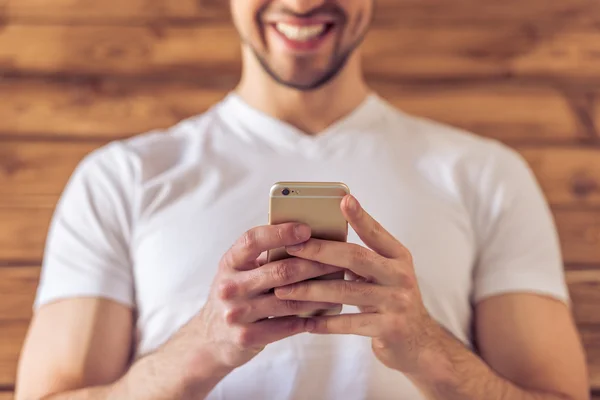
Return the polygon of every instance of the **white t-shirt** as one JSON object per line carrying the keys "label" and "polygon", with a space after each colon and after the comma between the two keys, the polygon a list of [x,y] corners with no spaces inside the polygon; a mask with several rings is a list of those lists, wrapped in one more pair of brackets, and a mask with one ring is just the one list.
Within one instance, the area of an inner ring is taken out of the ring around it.
{"label": "white t-shirt", "polygon": [[[367,210],[411,250],[424,302],[431,315],[469,347],[474,304],[486,297],[509,292],[535,292],[568,301],[558,240],[549,209],[528,166],[515,152],[496,142],[400,112],[374,94],[350,114],[314,138],[249,106],[239,96],[232,94],[207,112],[184,121],[164,132],[153,132],[109,144],[87,156],[74,173],[56,209],[48,238],[36,307],[61,298],[88,296],[109,298],[136,309],[136,358],[154,350],[199,311],[206,299],[221,256],[246,229],[267,223],[269,189],[275,181],[344,181]],[[269,345],[260,355],[225,378],[211,393],[208,399],[423,399],[403,374],[386,368],[373,355],[368,337],[303,334]],[[362,243],[352,230],[348,241]],[[357,312],[354,307],[345,307],[344,312]]]}

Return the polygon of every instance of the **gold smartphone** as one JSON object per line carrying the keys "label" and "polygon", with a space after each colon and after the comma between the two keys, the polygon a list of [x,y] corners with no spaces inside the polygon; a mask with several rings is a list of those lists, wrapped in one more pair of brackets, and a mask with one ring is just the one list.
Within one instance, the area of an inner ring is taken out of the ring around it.
{"label": "gold smartphone", "polygon": [[[269,215],[269,224],[273,225],[291,222],[300,222],[310,226],[312,232],[311,237],[325,240],[346,242],[348,233],[348,224],[341,211],[340,206],[342,199],[351,192],[345,183],[327,182],[278,182],[273,185],[270,192]],[[272,262],[291,257],[283,247],[268,252],[267,261]],[[338,314],[342,308],[340,304],[334,308],[321,311],[314,315],[329,315]],[[315,279],[344,279],[344,272],[339,272],[333,274],[325,275]]]}

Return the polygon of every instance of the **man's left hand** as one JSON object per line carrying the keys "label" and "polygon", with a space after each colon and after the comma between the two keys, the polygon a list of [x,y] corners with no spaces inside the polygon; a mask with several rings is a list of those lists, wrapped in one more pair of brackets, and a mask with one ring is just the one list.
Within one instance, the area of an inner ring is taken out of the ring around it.
{"label": "man's left hand", "polygon": [[365,211],[354,197],[348,195],[342,200],[341,209],[349,223],[361,239],[370,249],[354,244],[312,239],[300,245],[289,247],[287,252],[293,256],[347,269],[353,280],[311,280],[275,289],[275,294],[281,299],[354,305],[359,307],[361,313],[332,316],[314,317],[316,323],[312,333],[323,334],[355,334],[372,338],[372,348],[378,359],[387,366],[405,373],[419,375],[434,364],[436,356],[440,349],[442,329],[431,317],[425,308],[418,285],[410,252]]}

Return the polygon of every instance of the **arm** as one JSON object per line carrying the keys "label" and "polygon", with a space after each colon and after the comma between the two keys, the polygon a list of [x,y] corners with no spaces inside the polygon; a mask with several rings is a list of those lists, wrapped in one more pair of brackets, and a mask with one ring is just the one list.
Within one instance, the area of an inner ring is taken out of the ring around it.
{"label": "arm", "polygon": [[[210,372],[196,371],[193,387],[184,372],[188,370],[180,355],[170,351],[168,343],[160,350],[138,361],[128,371],[132,340],[132,313],[129,308],[112,301],[96,298],[80,298],[60,301],[43,306],[35,315],[29,330],[19,364],[16,392],[16,400],[44,399],[61,400],[125,398],[130,399],[163,399],[184,398],[193,394],[194,398],[204,398],[222,377],[224,372],[214,369]],[[176,354],[178,360],[172,359],[172,354]]]}
{"label": "arm", "polygon": [[568,308],[564,303],[546,297],[524,294],[492,296],[476,306],[476,332],[481,359],[448,334],[440,335],[443,352],[437,362],[446,366],[444,372],[438,376],[412,376],[413,380],[427,395],[429,399],[460,400],[482,399],[499,400],[582,400],[589,399],[588,385],[584,353]]}

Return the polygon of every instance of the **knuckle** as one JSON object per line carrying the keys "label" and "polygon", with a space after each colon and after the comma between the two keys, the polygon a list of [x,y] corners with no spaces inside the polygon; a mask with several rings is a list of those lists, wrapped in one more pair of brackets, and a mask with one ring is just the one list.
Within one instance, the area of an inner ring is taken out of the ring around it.
{"label": "knuckle", "polygon": [[369,319],[361,319],[357,324],[357,328],[363,328],[372,325],[372,321]]}
{"label": "knuckle", "polygon": [[343,331],[351,331],[353,327],[353,323],[351,318],[342,318],[340,324]]}
{"label": "knuckle", "polygon": [[253,341],[253,335],[251,330],[245,327],[238,330],[235,335],[234,341],[237,346],[241,348],[246,349],[252,347]]}
{"label": "knuckle", "polygon": [[386,319],[383,324],[385,333],[386,333],[392,337],[402,337],[406,335],[406,329],[407,327],[402,317],[394,316],[396,317],[391,317]]}
{"label": "knuckle", "polygon": [[281,283],[289,282],[293,280],[297,273],[297,267],[296,269],[298,263],[296,259],[290,259],[283,260],[278,263],[273,267],[272,272],[272,278],[277,282],[283,282]]}
{"label": "knuckle", "polygon": [[320,332],[329,332],[330,326],[330,319],[326,318],[322,319],[319,319],[315,320],[315,331]]}
{"label": "knuckle", "polygon": [[241,238],[240,241],[241,246],[246,249],[252,249],[256,247],[257,237],[256,232],[253,230],[249,230],[244,233]]}
{"label": "knuckle", "polygon": [[403,291],[402,291],[394,290],[396,291],[392,291],[389,295],[389,298],[392,305],[396,308],[403,310],[407,309],[408,304],[409,306],[410,300],[409,295]]}
{"label": "knuckle", "polygon": [[368,297],[374,294],[375,289],[377,288],[371,284],[365,283],[361,284],[359,284],[357,288],[358,294],[365,297]]}
{"label": "knuckle", "polygon": [[413,271],[403,265],[399,265],[395,264],[390,267],[392,274],[399,283],[402,288],[410,290],[418,288],[418,283],[417,278]]}
{"label": "knuckle", "polygon": [[316,256],[321,254],[323,249],[323,242],[318,240],[314,241],[314,240],[309,241],[311,242],[312,253]]}
{"label": "knuckle", "polygon": [[373,291],[373,287],[369,284],[360,282],[352,282],[342,281],[342,282],[337,283],[341,285],[340,290],[346,294],[353,296],[355,295],[362,296],[367,296],[371,295]]}
{"label": "knuckle", "polygon": [[227,279],[219,284],[217,288],[217,297],[221,300],[225,301],[233,299],[236,295],[238,290],[238,286],[233,280]]}
{"label": "knuckle", "polygon": [[418,284],[417,280],[415,276],[411,274],[403,274],[402,278],[403,286],[407,289],[411,290],[416,289],[418,288]]}
{"label": "knuckle", "polygon": [[285,332],[290,335],[298,332],[303,330],[304,324],[307,322],[302,318],[293,318],[295,319],[291,319],[287,320],[283,328],[284,328]]}
{"label": "knuckle", "polygon": [[356,291],[356,285],[351,284],[346,282],[338,282],[336,283],[337,287],[337,291],[338,291],[344,296],[349,296],[353,295]]}
{"label": "knuckle", "polygon": [[239,322],[245,313],[246,312],[245,308],[241,305],[231,305],[233,306],[226,307],[224,311],[224,318],[227,324],[235,324]]}
{"label": "knuckle", "polygon": [[235,265],[235,259],[234,255],[235,251],[235,246],[232,246],[223,256],[220,261],[219,268],[222,270]]}
{"label": "knuckle", "polygon": [[400,252],[400,254],[399,259],[405,263],[412,265],[413,261],[413,257],[411,252],[406,248],[404,247]]}
{"label": "knuckle", "polygon": [[275,226],[275,228],[273,234],[276,240],[276,241],[281,243],[284,242],[287,236],[291,235],[289,227],[287,230],[282,226]]}
{"label": "knuckle", "polygon": [[335,287],[333,289],[339,292],[344,296],[353,294],[355,291],[355,285],[351,284],[351,282],[344,281],[334,282]]}
{"label": "knuckle", "polygon": [[360,246],[355,246],[352,255],[352,257],[355,263],[359,264],[363,264],[369,261],[371,255],[369,251],[366,249]]}
{"label": "knuckle", "polygon": [[285,309],[292,312],[292,313],[296,312],[301,311],[302,307],[302,305],[299,301],[289,300],[283,300],[283,305]]}

